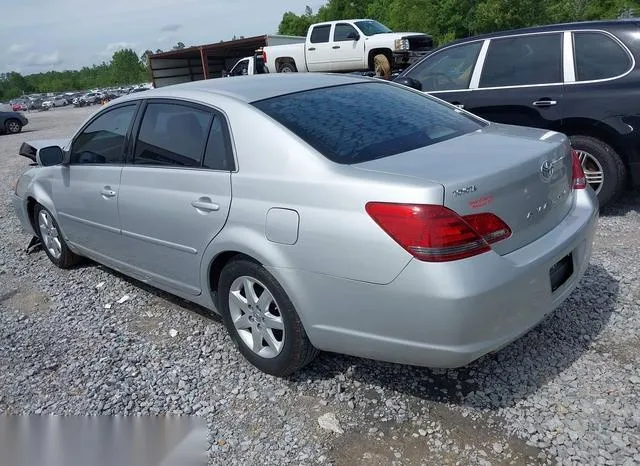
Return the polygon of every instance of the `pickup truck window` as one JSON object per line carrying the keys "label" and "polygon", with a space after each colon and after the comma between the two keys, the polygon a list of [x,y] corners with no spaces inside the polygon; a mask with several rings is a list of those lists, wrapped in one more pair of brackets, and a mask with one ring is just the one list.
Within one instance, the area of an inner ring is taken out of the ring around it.
{"label": "pickup truck window", "polygon": [[334,32],[334,42],[347,41],[354,41],[357,36],[357,32],[355,28],[349,24],[336,24]]}
{"label": "pickup truck window", "polygon": [[366,82],[310,90],[253,102],[254,106],[276,120],[330,160],[342,164],[354,164],[394,155],[427,146],[472,132],[483,127],[485,123],[458,111],[428,96],[397,86],[385,83]]}
{"label": "pickup truck window", "polygon": [[376,21],[370,20],[364,21],[356,21],[355,24],[366,36],[372,36],[377,34],[390,33],[392,32],[391,29]]}
{"label": "pickup truck window", "polygon": [[310,39],[310,43],[322,43],[329,42],[329,40],[331,25],[322,25],[320,26],[315,26],[312,31]]}

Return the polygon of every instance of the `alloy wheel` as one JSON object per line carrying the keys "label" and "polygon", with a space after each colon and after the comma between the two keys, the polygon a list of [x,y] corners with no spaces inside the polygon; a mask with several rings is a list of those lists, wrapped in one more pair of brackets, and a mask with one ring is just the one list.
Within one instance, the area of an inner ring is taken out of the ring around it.
{"label": "alloy wheel", "polygon": [[280,309],[273,295],[263,283],[250,276],[242,276],[233,281],[229,295],[229,306],[230,316],[235,328],[244,344],[256,354],[265,358],[273,358],[279,355],[284,345],[285,337],[284,323]]}
{"label": "alloy wheel", "polygon": [[604,171],[602,166],[595,156],[583,150],[576,150],[577,155],[581,163],[587,181],[597,194],[601,191],[604,180]]}
{"label": "alloy wheel", "polygon": [[41,238],[47,250],[54,259],[59,259],[62,254],[62,245],[59,237],[59,233],[50,214],[45,210],[41,210],[38,215],[38,221]]}

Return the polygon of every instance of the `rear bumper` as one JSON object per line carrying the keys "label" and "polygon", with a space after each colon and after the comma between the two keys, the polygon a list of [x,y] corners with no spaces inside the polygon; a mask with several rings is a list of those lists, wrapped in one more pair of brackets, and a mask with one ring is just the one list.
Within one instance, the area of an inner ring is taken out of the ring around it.
{"label": "rear bumper", "polygon": [[[301,315],[310,340],[318,349],[392,362],[434,367],[459,367],[508,344],[535,326],[564,301],[577,285],[588,265],[598,217],[597,201],[592,189],[577,192],[574,208],[556,228],[527,246],[504,256],[491,252],[465,260],[441,264],[430,264],[412,260],[398,277],[389,285],[376,285],[288,269],[270,269],[284,286]],[[562,286],[552,294],[549,273],[551,266],[568,254],[572,254],[574,272]]]}

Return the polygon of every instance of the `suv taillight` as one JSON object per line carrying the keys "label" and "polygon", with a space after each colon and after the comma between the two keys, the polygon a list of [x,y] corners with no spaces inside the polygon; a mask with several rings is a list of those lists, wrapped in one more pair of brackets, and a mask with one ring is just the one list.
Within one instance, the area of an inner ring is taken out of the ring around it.
{"label": "suv taillight", "polygon": [[468,258],[491,250],[490,244],[508,238],[512,232],[508,225],[493,213],[484,213],[462,216],[443,206],[437,205],[406,204],[370,202],[366,206],[366,211],[378,225],[400,245],[417,259],[428,262],[445,262]]}
{"label": "suv taillight", "polygon": [[577,153],[575,150],[571,150],[572,158],[572,189],[586,189],[586,177]]}

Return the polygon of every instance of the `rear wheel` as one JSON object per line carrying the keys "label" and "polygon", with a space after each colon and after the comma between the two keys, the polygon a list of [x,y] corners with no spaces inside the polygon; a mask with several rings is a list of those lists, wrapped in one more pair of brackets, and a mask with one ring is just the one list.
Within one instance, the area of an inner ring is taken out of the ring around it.
{"label": "rear wheel", "polygon": [[293,305],[284,290],[273,276],[262,266],[247,259],[236,259],[227,264],[221,272],[219,284],[219,307],[226,327],[234,343],[246,359],[262,371],[275,376],[288,376],[313,360],[318,353],[309,340],[303,326]]}
{"label": "rear wheel", "polygon": [[572,148],[576,151],[582,165],[587,181],[597,194],[600,206],[604,206],[619,196],[624,189],[627,179],[627,173],[625,165],[619,155],[607,144],[599,139],[587,136],[576,135],[570,137]]}
{"label": "rear wheel", "polygon": [[5,129],[8,134],[15,134],[20,133],[22,129],[22,125],[19,121],[14,119],[9,119],[5,124]]}
{"label": "rear wheel", "polygon": [[391,65],[389,59],[385,54],[379,54],[374,57],[374,67],[375,75],[379,77],[385,78],[389,78],[391,74]]}
{"label": "rear wheel", "polygon": [[60,268],[64,269],[69,268],[78,263],[81,258],[72,252],[68,247],[60,232],[59,227],[53,216],[44,206],[36,205],[34,213],[36,228],[46,254],[53,263]]}
{"label": "rear wheel", "polygon": [[280,64],[279,68],[279,72],[282,73],[297,72],[297,70],[295,64],[290,62],[285,62]]}

